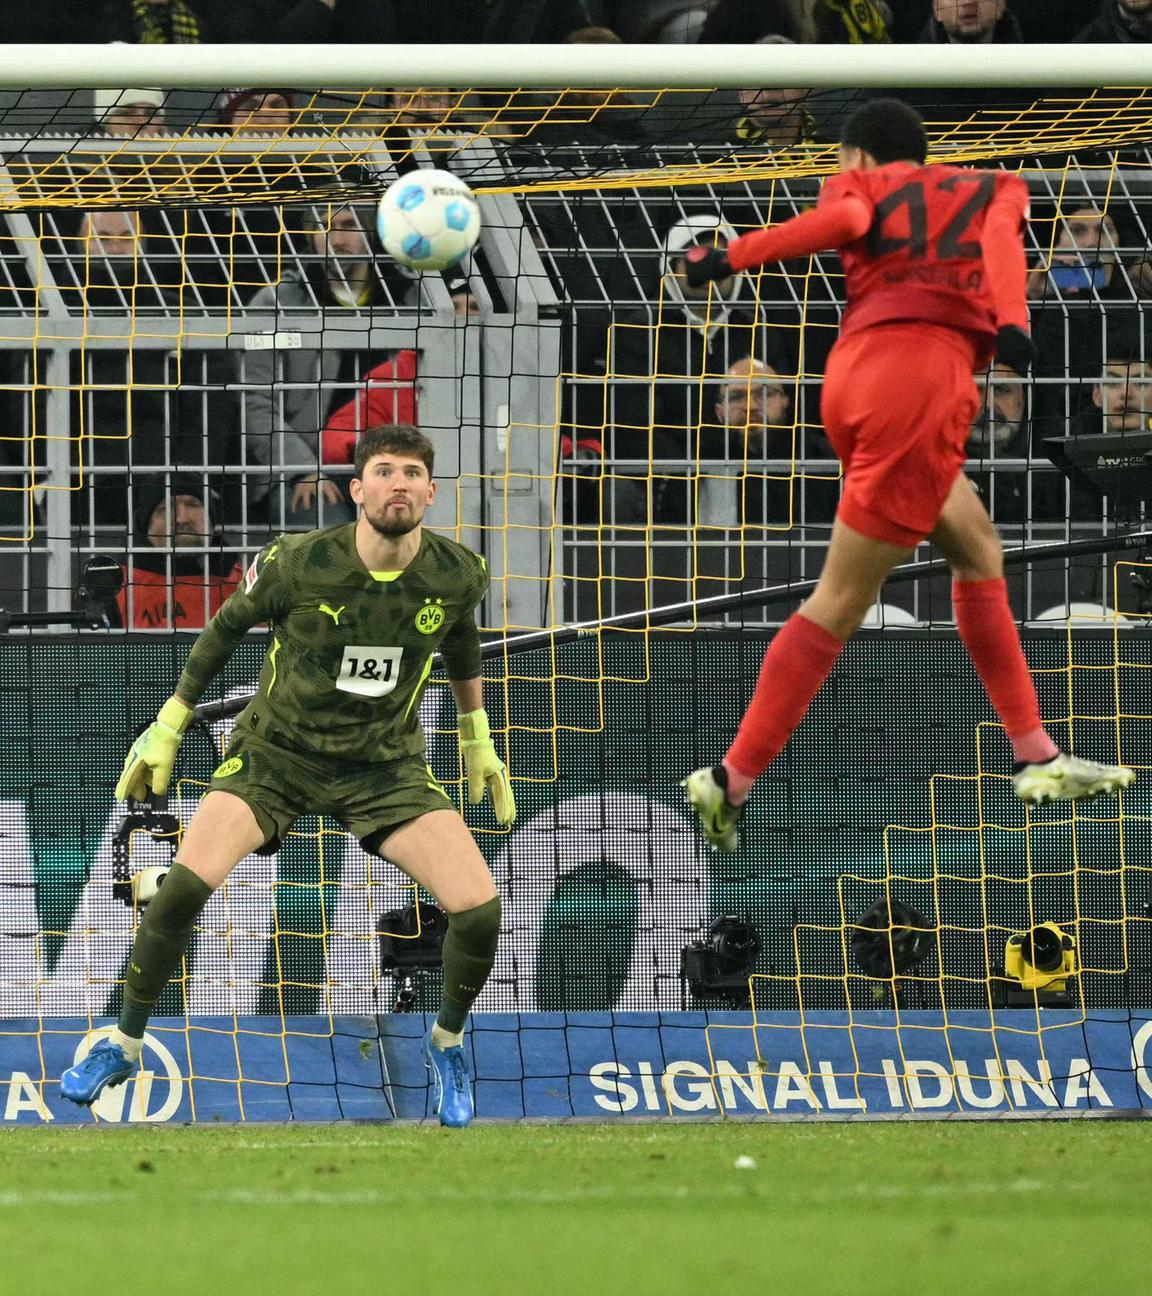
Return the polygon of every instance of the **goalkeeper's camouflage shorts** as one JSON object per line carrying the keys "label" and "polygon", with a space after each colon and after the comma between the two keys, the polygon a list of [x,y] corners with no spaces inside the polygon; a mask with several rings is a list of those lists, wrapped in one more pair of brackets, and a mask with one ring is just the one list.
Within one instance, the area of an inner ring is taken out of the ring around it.
{"label": "goalkeeper's camouflage shorts", "polygon": [[398,826],[431,811],[454,808],[451,800],[421,756],[408,756],[371,766],[355,765],[284,749],[267,742],[242,729],[235,730],[225,760],[215,769],[208,788],[228,792],[247,802],[266,836],[259,854],[273,854],[297,818],[314,813],[338,820],[369,852],[375,852],[385,837]]}

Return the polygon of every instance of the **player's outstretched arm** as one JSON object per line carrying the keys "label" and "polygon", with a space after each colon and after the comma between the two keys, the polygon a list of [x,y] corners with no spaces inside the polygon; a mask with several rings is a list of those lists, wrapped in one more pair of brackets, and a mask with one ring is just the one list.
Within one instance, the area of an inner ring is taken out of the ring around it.
{"label": "player's outstretched arm", "polygon": [[482,679],[477,677],[469,680],[452,680],[451,685],[458,706],[460,749],[467,776],[469,804],[479,804],[487,789],[497,821],[506,827],[516,819],[516,804],[506,764],[499,756],[492,740],[488,718],[482,704]]}
{"label": "player's outstretched arm", "polygon": [[871,223],[872,213],[868,204],[858,196],[846,195],[807,211],[774,227],[753,231],[734,240],[724,248],[694,247],[686,254],[685,276],[691,286],[698,287],[711,280],[722,279],[741,271],[757,267],[769,261],[779,261],[841,247],[865,235]]}

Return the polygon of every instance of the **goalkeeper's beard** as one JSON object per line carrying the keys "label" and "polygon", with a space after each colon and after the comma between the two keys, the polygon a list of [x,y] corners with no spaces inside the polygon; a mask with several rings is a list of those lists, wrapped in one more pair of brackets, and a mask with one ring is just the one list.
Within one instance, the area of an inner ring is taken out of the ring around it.
{"label": "goalkeeper's beard", "polygon": [[370,526],[381,536],[392,539],[408,534],[421,524],[424,510],[413,505],[409,505],[404,512],[391,516],[387,505],[379,516],[374,516],[365,506],[363,513]]}

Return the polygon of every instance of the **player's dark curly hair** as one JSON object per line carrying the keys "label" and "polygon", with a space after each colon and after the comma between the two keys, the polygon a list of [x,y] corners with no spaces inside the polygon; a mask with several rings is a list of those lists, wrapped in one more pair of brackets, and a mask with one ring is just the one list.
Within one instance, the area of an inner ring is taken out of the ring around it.
{"label": "player's dark curly hair", "polygon": [[409,424],[387,424],[366,429],[357,444],[355,454],[355,477],[362,478],[367,464],[374,457],[381,454],[391,453],[419,459],[426,465],[430,479],[434,474],[434,445],[416,426]]}
{"label": "player's dark curly hair", "polygon": [[851,113],[844,122],[840,134],[840,143],[846,147],[862,149],[882,165],[894,161],[908,160],[923,163],[927,157],[928,145],[922,119],[914,108],[900,100],[892,98],[877,98],[866,103]]}

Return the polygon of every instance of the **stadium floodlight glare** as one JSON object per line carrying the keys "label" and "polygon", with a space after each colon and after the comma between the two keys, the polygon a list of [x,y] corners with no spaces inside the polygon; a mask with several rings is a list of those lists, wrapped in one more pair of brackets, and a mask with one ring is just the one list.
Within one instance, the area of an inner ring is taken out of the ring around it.
{"label": "stadium floodlight glare", "polygon": [[1077,974],[1077,939],[1051,921],[1034,926],[1028,931],[1011,934],[1006,941],[1004,959],[1007,1006],[1067,1006],[1072,1002],[1068,984]]}
{"label": "stadium floodlight glare", "polygon": [[723,915],[712,923],[705,938],[691,943],[681,951],[681,977],[694,998],[718,997],[727,1001],[735,1008],[748,1008],[752,1002],[749,980],[761,951],[760,938],[753,924],[747,919],[732,915]]}

